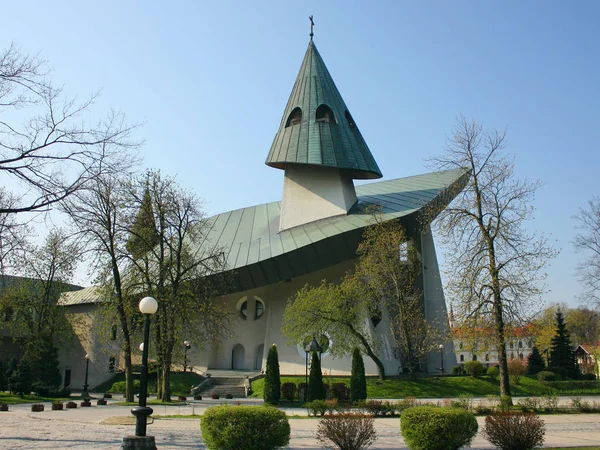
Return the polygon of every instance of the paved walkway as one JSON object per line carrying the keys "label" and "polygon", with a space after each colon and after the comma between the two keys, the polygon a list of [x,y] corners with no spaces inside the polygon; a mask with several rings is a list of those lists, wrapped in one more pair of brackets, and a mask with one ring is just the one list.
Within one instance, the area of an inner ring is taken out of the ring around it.
{"label": "paved walkway", "polygon": [[[114,405],[96,406],[94,401],[94,406],[60,411],[51,411],[49,402],[44,412],[32,413],[28,404],[10,406],[10,412],[0,412],[0,449],[72,449],[119,449],[122,437],[134,433],[133,419],[130,413],[131,407]],[[546,447],[564,446],[569,447],[600,445],[600,414],[542,415],[546,425]],[[154,435],[159,449],[203,449],[198,419],[156,419],[148,428],[148,434]],[[290,418],[292,433],[289,449],[321,449],[315,438],[318,420]],[[382,418],[375,421],[378,439],[372,449],[407,449],[400,433],[399,418]],[[221,404],[262,404],[261,400],[251,399],[235,400],[204,400],[181,406],[154,406],[154,415],[201,414],[209,407]],[[478,434],[471,448],[482,449],[492,449],[491,445]],[[285,408],[287,415],[306,415],[306,410],[299,408]],[[123,422],[124,418],[131,418],[131,425],[108,425],[110,421]],[[478,417],[478,423],[482,425],[484,417]]]}

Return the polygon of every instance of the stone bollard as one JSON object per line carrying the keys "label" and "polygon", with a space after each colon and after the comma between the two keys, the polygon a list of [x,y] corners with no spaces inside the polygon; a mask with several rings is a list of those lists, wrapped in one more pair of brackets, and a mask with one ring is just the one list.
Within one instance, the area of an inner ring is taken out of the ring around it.
{"label": "stone bollard", "polygon": [[123,438],[121,447],[119,448],[122,450],[157,450],[154,436],[128,436]]}

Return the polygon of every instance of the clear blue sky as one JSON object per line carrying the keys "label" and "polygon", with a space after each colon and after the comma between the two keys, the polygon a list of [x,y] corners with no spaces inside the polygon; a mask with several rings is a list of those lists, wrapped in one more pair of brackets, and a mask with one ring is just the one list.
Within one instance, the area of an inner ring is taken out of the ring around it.
{"label": "clear blue sky", "polygon": [[0,36],[4,47],[14,40],[27,53],[41,52],[55,70],[53,77],[70,94],[84,96],[102,86],[104,92],[95,110],[101,112],[111,107],[125,111],[132,121],[146,121],[138,136],[146,141],[142,151],[146,166],[163,169],[206,200],[209,214],[280,199],[283,172],[263,165],[308,43],[310,13],[315,17],[315,42],[386,179],[426,172],[425,159],[439,153],[459,113],[481,122],[489,129],[508,127],[509,150],[515,154],[518,176],[545,181],[536,198],[536,219],[530,227],[548,235],[562,251],[549,268],[547,301],[575,302],[580,290],[573,270],[582,256],[573,253],[571,242],[575,232],[573,216],[598,190],[600,110],[600,2],[510,1],[506,2],[308,1],[278,1],[247,2],[215,1],[161,2],[140,1],[66,2],[5,2]]}

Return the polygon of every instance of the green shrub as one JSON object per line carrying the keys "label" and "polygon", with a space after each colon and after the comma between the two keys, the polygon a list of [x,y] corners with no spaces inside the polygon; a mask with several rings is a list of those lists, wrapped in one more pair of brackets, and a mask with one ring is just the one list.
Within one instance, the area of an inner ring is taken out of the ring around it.
{"label": "green shrub", "polygon": [[477,361],[469,361],[464,364],[464,369],[467,374],[471,376],[476,377],[484,373],[485,369],[485,367],[481,362]]}
{"label": "green shrub", "polygon": [[459,408],[463,409],[467,411],[471,411],[473,408],[473,397],[467,394],[461,394],[458,399],[453,400],[450,402],[450,406],[455,408]]}
{"label": "green shrub", "polygon": [[552,381],[557,381],[561,378],[552,372],[548,371],[541,371],[537,373],[537,378],[540,383],[544,383]]}
{"label": "green shrub", "polygon": [[499,378],[499,367],[494,365],[495,366],[490,366],[487,370],[487,374],[489,378],[492,382],[497,382]]}
{"label": "green shrub", "polygon": [[270,403],[274,404],[279,403],[280,399],[281,391],[280,370],[279,369],[278,354],[276,345],[272,345],[268,353],[266,367],[264,386],[264,399],[265,403]]}
{"label": "green shrub", "polygon": [[289,382],[287,382],[282,384],[281,389],[281,394],[283,398],[289,401],[291,401],[295,399],[296,391],[296,387],[295,383]]}
{"label": "green shrub", "polygon": [[309,415],[318,416],[322,416],[328,411],[329,407],[325,400],[313,400],[313,401],[305,403],[304,406],[308,411]]}
{"label": "green shrub", "polygon": [[210,408],[205,412],[201,420],[201,429],[203,440],[209,450],[270,450],[287,446],[290,439],[290,426],[285,413],[275,408],[267,406],[236,406],[224,405]]}
{"label": "green shrub", "polygon": [[545,426],[544,422],[537,415],[530,413],[502,412],[486,417],[484,426],[482,431],[484,436],[491,443],[502,450],[530,450],[538,448],[544,444]]}
{"label": "green shrub", "polygon": [[345,413],[343,414],[337,414],[328,416],[320,421],[317,427],[317,440],[325,447],[335,446],[340,449],[345,450],[361,450],[366,449],[374,443],[377,438],[373,418],[362,414]]}
{"label": "green shrub", "polygon": [[536,412],[538,411],[540,407],[540,403],[538,399],[534,398],[523,398],[518,401],[518,406],[521,410],[523,412]]}
{"label": "green shrub", "polygon": [[499,403],[498,405],[500,410],[505,411],[509,410],[510,408],[513,404],[512,399],[512,397],[507,395],[502,395],[500,398]]}
{"label": "green shrub", "polygon": [[364,363],[359,349],[355,348],[353,352],[351,377],[350,382],[350,395],[352,403],[367,399],[367,388]]}
{"label": "green shrub", "polygon": [[476,434],[478,429],[477,422],[473,414],[462,409],[456,408],[442,408],[422,406],[406,409],[401,416],[401,431],[404,439],[411,450],[457,450],[464,446],[468,446]]}
{"label": "green shrub", "polygon": [[464,366],[458,365],[460,366],[456,366],[452,367],[450,373],[453,375],[464,375],[465,373],[463,367]]}
{"label": "green shrub", "polygon": [[579,380],[586,381],[596,381],[597,379],[596,375],[593,373],[584,373],[586,374],[582,374],[579,376]]}
{"label": "green shrub", "polygon": [[565,381],[553,381],[547,382],[547,385],[560,391],[590,390],[595,390],[600,389],[600,381],[592,381],[570,380]]}
{"label": "green shrub", "polygon": [[[125,393],[126,391],[126,382],[124,381],[118,381],[120,382],[115,382],[107,392],[112,393]],[[133,385],[134,391],[139,391],[140,387],[140,381],[138,380],[133,380]]]}
{"label": "green shrub", "polygon": [[554,395],[547,395],[541,398],[541,407],[547,412],[555,412],[558,408],[558,396]]}
{"label": "green shrub", "polygon": [[416,406],[417,402],[415,397],[411,396],[404,399],[396,403],[396,411],[401,414],[405,409]]}

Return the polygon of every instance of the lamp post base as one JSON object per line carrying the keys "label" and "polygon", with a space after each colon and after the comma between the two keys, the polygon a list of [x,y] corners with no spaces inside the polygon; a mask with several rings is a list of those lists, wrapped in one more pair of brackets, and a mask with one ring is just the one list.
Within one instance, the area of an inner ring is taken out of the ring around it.
{"label": "lamp post base", "polygon": [[131,412],[136,418],[136,422],[135,433],[137,437],[146,437],[147,422],[147,418],[153,413],[153,409],[149,407],[143,406],[139,406],[132,409]]}
{"label": "lamp post base", "polygon": [[123,438],[122,443],[120,449],[125,450],[157,450],[154,436],[128,436]]}

